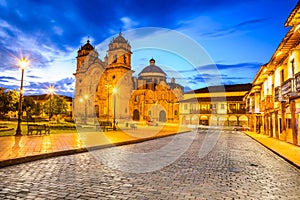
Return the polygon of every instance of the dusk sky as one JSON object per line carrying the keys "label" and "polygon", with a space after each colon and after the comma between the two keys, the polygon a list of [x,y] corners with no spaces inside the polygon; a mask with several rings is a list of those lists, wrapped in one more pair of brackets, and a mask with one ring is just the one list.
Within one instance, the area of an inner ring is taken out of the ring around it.
{"label": "dusk sky", "polygon": [[[83,1],[75,0],[0,0],[0,87],[19,90],[21,73],[17,65],[17,59],[23,56],[28,57],[30,61],[30,68],[26,69],[24,79],[25,95],[47,93],[47,87],[54,84],[57,89],[56,93],[72,96],[75,87],[73,74],[76,69],[76,58],[77,50],[89,39],[103,57],[107,48],[106,44],[121,31],[133,48],[133,54],[132,67],[136,75],[142,67],[148,65],[148,60],[154,57],[157,65],[167,71],[175,71],[180,74],[175,78],[185,77],[184,86],[195,89],[219,83],[213,81],[214,73],[209,69],[213,62],[216,66],[224,84],[251,83],[256,73],[261,65],[268,62],[279,44],[289,29],[283,25],[290,13],[297,4],[297,0],[191,0],[154,0],[150,1],[116,0],[87,0]],[[162,30],[173,30],[201,46],[212,62],[204,62],[200,65],[189,67],[188,61],[177,60],[164,51],[149,49],[141,51],[132,37],[132,33],[141,40],[147,38],[155,33],[150,31],[146,34],[141,35],[142,31],[134,31],[148,27],[164,28]]]}

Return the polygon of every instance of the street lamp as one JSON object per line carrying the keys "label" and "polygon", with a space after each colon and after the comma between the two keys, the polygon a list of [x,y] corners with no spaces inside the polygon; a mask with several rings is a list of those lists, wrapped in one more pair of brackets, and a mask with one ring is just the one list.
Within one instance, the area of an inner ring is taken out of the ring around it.
{"label": "street lamp", "polygon": [[114,111],[113,126],[113,130],[116,130],[116,99],[117,89],[115,88],[113,89],[114,99]]}
{"label": "street lamp", "polygon": [[109,88],[113,86],[110,84],[106,84],[105,86],[107,89],[107,106],[108,104],[107,109],[107,123],[109,120]]}
{"label": "street lamp", "polygon": [[50,108],[49,121],[51,120],[53,114],[52,109],[52,97],[54,93],[56,90],[54,86],[52,85],[47,88],[49,89],[47,89],[50,95]]}
{"label": "street lamp", "polygon": [[21,123],[22,109],[22,105],[23,89],[23,85],[24,71],[25,69],[28,65],[28,59],[23,57],[24,58],[22,58],[18,61],[18,65],[21,69],[21,80],[20,91],[20,95],[18,109],[18,123],[15,136],[22,136],[21,131],[22,133],[21,127]]}

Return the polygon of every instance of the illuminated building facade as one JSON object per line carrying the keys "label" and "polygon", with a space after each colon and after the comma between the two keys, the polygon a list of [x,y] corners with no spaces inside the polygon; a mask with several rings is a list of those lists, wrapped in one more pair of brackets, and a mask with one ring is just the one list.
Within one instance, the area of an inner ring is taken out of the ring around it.
{"label": "illuminated building facade", "polygon": [[75,72],[76,83],[74,99],[74,117],[78,122],[82,122],[84,117],[87,123],[93,124],[99,121],[116,119],[119,122],[132,120],[139,121],[179,122],[179,101],[183,96],[183,87],[176,83],[173,77],[170,83],[167,83],[167,74],[159,67],[155,65],[155,59],[150,59],[150,65],[145,67],[138,75],[138,77],[133,77],[134,72],[131,68],[131,47],[128,41],[120,34],[115,38],[113,38],[109,45],[108,51],[103,61],[98,57],[98,53],[89,41],[78,50],[76,74]]}
{"label": "illuminated building facade", "polygon": [[251,129],[258,133],[269,135],[269,136],[295,144],[299,144],[299,134],[300,128],[299,124],[300,104],[300,43],[300,5],[299,2],[290,15],[285,23],[285,27],[290,27],[290,29],[283,39],[267,64],[261,66],[253,81],[253,86],[250,92],[246,97],[248,111],[251,115]]}
{"label": "illuminated building facade", "polygon": [[184,124],[202,125],[219,126],[249,126],[249,118],[247,113],[246,115],[246,105],[243,99],[245,95],[249,92],[251,88],[251,84],[235,84],[237,85],[212,86],[195,90],[184,94],[184,100],[180,101],[181,107],[181,123]]}

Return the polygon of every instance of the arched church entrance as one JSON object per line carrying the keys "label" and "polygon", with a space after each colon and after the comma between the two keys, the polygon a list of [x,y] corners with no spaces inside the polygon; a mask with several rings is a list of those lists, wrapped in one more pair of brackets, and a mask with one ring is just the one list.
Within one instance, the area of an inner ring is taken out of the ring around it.
{"label": "arched church entrance", "polygon": [[135,121],[139,121],[140,119],[140,115],[138,110],[136,108],[133,113],[133,120]]}
{"label": "arched church entrance", "polygon": [[161,110],[159,114],[159,121],[162,122],[166,122],[166,112],[163,110]]}

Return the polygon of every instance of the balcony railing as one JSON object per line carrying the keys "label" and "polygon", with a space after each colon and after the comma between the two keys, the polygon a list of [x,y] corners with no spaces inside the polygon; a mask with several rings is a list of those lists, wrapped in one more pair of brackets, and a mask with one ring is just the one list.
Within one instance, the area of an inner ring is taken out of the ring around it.
{"label": "balcony railing", "polygon": [[282,83],[281,88],[281,93],[283,97],[285,97],[289,96],[292,92],[292,88],[293,78],[291,78]]}
{"label": "balcony railing", "polygon": [[217,113],[216,109],[202,109],[198,110],[190,110],[190,114],[216,114]]}
{"label": "balcony railing", "polygon": [[242,109],[228,109],[227,112],[229,114],[246,114],[246,108]]}
{"label": "balcony railing", "polygon": [[296,75],[295,73],[295,83],[296,87],[295,85],[297,91],[300,92],[300,73],[299,71]]}
{"label": "balcony railing", "polygon": [[200,110],[190,110],[190,114],[200,114]]}

